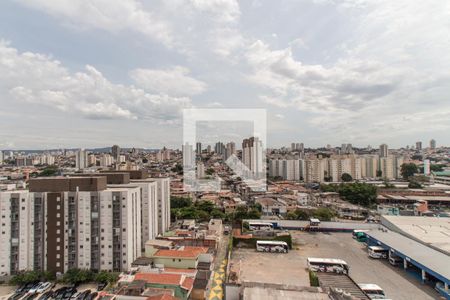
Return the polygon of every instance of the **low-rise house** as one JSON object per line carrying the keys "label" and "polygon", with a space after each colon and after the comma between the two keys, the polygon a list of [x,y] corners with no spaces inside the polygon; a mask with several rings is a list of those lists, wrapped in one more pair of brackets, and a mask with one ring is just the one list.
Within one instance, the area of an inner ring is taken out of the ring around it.
{"label": "low-rise house", "polygon": [[196,247],[184,246],[178,249],[164,250],[163,249],[159,250],[152,255],[152,258],[155,265],[161,265],[165,267],[174,268],[187,268],[196,269],[199,262],[212,260],[212,255],[208,253],[208,248],[202,247]]}
{"label": "low-rise house", "polygon": [[183,274],[167,274],[145,273],[139,273],[135,275],[135,280],[144,281],[146,287],[155,288],[170,289],[174,291],[174,296],[180,299],[187,300],[189,297],[193,287],[194,279]]}

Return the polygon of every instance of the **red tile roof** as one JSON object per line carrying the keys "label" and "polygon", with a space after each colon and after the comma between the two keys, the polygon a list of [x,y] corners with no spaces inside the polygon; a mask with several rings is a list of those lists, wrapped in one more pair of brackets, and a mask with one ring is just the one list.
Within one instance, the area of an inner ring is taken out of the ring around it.
{"label": "red tile roof", "polygon": [[147,282],[148,283],[164,284],[175,285],[180,285],[182,277],[182,275],[180,274],[169,274],[147,273],[137,273],[135,276],[135,280],[142,280]]}
{"label": "red tile roof", "polygon": [[186,277],[181,286],[185,289],[189,291],[192,290],[194,281],[194,279],[189,277]]}
{"label": "red tile roof", "polygon": [[201,254],[208,252],[208,248],[204,247],[193,247],[187,246],[183,248],[185,249],[179,250],[167,250],[161,249],[157,251],[154,255],[156,257],[165,257],[184,258],[196,258]]}

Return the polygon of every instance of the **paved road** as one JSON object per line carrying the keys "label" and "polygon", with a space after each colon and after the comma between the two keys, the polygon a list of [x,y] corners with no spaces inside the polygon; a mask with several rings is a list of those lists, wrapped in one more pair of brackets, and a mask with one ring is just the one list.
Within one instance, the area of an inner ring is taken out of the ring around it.
{"label": "paved road", "polygon": [[342,258],[350,265],[350,276],[358,283],[372,283],[377,284],[384,289],[387,296],[391,299],[398,300],[425,299],[439,299],[437,294],[431,287],[423,285],[416,279],[407,274],[402,269],[393,267],[385,260],[378,260],[369,258],[364,245],[354,240],[349,233],[313,233],[293,232],[294,242],[299,249],[300,257],[306,262],[306,257]]}

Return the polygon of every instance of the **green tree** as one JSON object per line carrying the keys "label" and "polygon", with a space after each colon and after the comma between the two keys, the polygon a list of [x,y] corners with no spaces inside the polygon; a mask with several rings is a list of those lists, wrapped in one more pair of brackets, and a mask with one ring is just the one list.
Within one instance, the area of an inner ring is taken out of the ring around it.
{"label": "green tree", "polygon": [[305,210],[300,209],[296,209],[295,212],[297,216],[297,220],[309,220],[310,216],[309,212]]}
{"label": "green tree", "polygon": [[179,208],[188,207],[192,205],[192,202],[191,198],[185,197],[181,197],[173,196],[170,198],[170,202],[171,208]]}
{"label": "green tree", "polygon": [[79,284],[85,282],[92,281],[94,277],[94,275],[91,270],[83,269],[79,269],[75,268],[73,269],[68,269],[68,271],[64,274],[63,279],[64,282],[72,284]]}
{"label": "green tree", "polygon": [[323,207],[316,209],[313,213],[313,217],[316,218],[317,218],[322,221],[331,221],[331,220],[334,216],[334,215],[333,211],[327,208]]}
{"label": "green tree", "polygon": [[377,170],[376,173],[376,177],[382,177],[383,174],[381,170]]}
{"label": "green tree", "polygon": [[260,219],[261,215],[261,211],[260,213],[259,211],[255,209],[252,209],[248,211],[247,216],[248,219]]}
{"label": "green tree", "polygon": [[417,189],[422,189],[423,187],[420,182],[419,182],[416,180],[411,179],[411,180],[409,181],[408,188]]}
{"label": "green tree", "polygon": [[94,278],[94,282],[95,281],[99,283],[113,283],[117,281],[119,277],[119,273],[115,272],[100,271],[99,273],[95,274]]}
{"label": "green tree", "polygon": [[347,173],[343,173],[341,177],[341,180],[344,182],[351,182],[353,179],[351,175]]}
{"label": "green tree", "polygon": [[405,163],[401,165],[401,173],[402,177],[406,180],[411,177],[416,173],[418,173],[418,169],[416,164],[412,163]]}
{"label": "green tree", "polygon": [[10,281],[11,283],[16,285],[25,284],[27,283],[39,281],[41,279],[42,275],[39,271],[23,271],[13,276]]}
{"label": "green tree", "polygon": [[196,209],[204,211],[208,213],[208,214],[211,213],[215,206],[213,202],[206,200],[202,200],[204,201],[199,201],[195,203],[195,205]]}
{"label": "green tree", "polygon": [[213,175],[214,173],[214,169],[212,168],[208,168],[205,172],[206,175]]}
{"label": "green tree", "polygon": [[219,219],[225,219],[226,216],[224,212],[223,212],[217,208],[214,208],[211,212],[210,214],[212,218]]}
{"label": "green tree", "polygon": [[341,197],[350,202],[354,204],[365,206],[367,207],[375,205],[377,194],[377,190],[376,186],[365,183],[355,182],[357,183],[349,183],[340,185],[339,189],[339,193]]}
{"label": "green tree", "polygon": [[39,175],[40,176],[46,177],[49,176],[54,176],[58,174],[59,172],[59,170],[57,166],[48,166],[44,168]]}

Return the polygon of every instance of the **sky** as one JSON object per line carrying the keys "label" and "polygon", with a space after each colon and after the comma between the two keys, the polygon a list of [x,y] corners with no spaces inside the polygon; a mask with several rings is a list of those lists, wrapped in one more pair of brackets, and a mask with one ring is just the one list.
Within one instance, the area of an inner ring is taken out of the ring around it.
{"label": "sky", "polygon": [[[404,0],[283,0],[271,1],[193,0],[149,1],[127,0],[6,0],[0,3],[0,149],[42,149],[84,147],[101,147],[116,144],[126,147],[158,148],[163,147],[180,148],[182,141],[182,113],[185,108],[254,108],[267,110],[267,142],[269,147],[289,146],[293,142],[303,142],[307,148],[350,143],[356,146],[387,144],[391,147],[402,147],[422,140],[426,145],[433,137],[439,145],[450,145],[450,2],[445,0],[416,1]],[[252,127],[243,120],[243,127],[229,126],[229,132],[203,134],[209,138],[222,135],[240,138]],[[203,127],[228,127],[216,125]]]}

